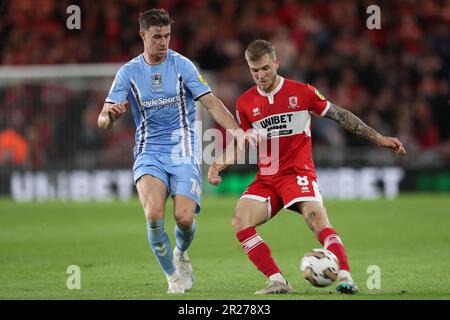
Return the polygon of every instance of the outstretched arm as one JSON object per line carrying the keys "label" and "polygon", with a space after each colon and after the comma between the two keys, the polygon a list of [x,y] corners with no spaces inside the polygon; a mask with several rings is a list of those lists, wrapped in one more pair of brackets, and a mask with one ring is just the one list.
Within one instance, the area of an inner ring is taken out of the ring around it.
{"label": "outstretched arm", "polygon": [[237,148],[240,153],[245,147],[245,141],[249,142],[251,146],[255,146],[259,140],[258,136],[254,134],[245,134],[231,113],[225,106],[221,100],[216,97],[213,93],[208,93],[200,98],[199,100],[218,124],[222,127],[228,130],[237,141]]}
{"label": "outstretched arm", "polygon": [[349,111],[340,107],[330,103],[329,109],[325,115],[325,117],[333,120],[337,122],[340,126],[344,128],[350,132],[356,135],[366,139],[382,147],[393,149],[395,153],[403,155],[407,153],[406,152],[401,142],[397,138],[393,137],[388,137],[384,136],[366,124],[355,115]]}
{"label": "outstretched arm", "polygon": [[226,129],[240,129],[239,125],[236,121],[233,116],[230,112],[224,105],[220,99],[219,99],[211,93],[208,93],[200,98],[199,100],[201,103],[207,110],[217,123],[222,127]]}

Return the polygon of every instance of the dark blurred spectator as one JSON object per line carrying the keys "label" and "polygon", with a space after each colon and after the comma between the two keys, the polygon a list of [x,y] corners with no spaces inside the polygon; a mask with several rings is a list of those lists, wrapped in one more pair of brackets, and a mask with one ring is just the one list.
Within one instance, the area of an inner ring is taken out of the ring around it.
{"label": "dark blurred spectator", "polygon": [[432,110],[430,105],[427,101],[423,100],[418,100],[414,106],[415,122],[415,136],[420,146],[424,149],[432,148],[437,146],[440,142],[439,131],[437,127],[433,118]]}
{"label": "dark blurred spectator", "polygon": [[[125,62],[142,52],[142,41],[138,36],[138,12],[154,7],[163,7],[170,12],[175,21],[171,48],[185,54],[203,69],[214,73],[216,90],[233,113],[236,98],[252,84],[243,55],[247,43],[258,38],[267,38],[274,42],[279,52],[281,75],[313,84],[331,101],[348,109],[386,134],[401,136],[413,153],[428,150],[443,150],[450,162],[448,120],[450,116],[449,94],[450,70],[450,0],[395,1],[376,3],[366,0],[355,1],[345,0],[341,1],[251,0],[246,1],[230,0],[166,0],[78,1],[82,15],[81,30],[68,30],[65,26],[68,15],[65,10],[74,1],[66,0],[6,1],[0,9],[0,60],[2,65],[121,62]],[[0,87],[1,113],[8,114],[8,121],[23,132],[30,145],[30,157],[33,168],[40,168],[53,159],[68,158],[74,153],[100,149],[109,150],[111,155],[119,154],[121,143],[114,143],[97,134],[95,127],[95,115],[105,93],[69,92],[53,85]],[[317,143],[322,147],[343,150],[346,145],[368,145],[364,141],[349,135],[326,122],[314,122]],[[381,9],[381,30],[366,29],[366,7],[377,3]],[[117,141],[126,141],[134,133],[131,126],[117,126]],[[41,113],[52,116],[46,119]]]}

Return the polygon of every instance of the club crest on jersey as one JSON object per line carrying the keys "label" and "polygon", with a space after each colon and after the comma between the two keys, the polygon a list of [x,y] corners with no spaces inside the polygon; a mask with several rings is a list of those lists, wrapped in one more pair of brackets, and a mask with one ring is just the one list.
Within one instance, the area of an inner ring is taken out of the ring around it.
{"label": "club crest on jersey", "polygon": [[253,116],[255,116],[260,115],[260,111],[259,107],[254,107],[252,111],[253,111]]}
{"label": "club crest on jersey", "polygon": [[297,96],[292,96],[288,98],[289,100],[289,107],[287,108],[291,109],[295,109],[299,107],[298,105],[298,101]]}
{"label": "club crest on jersey", "polygon": [[156,73],[151,75],[152,85],[153,92],[154,91],[162,91],[162,84],[163,86],[162,78],[162,74],[160,73]]}

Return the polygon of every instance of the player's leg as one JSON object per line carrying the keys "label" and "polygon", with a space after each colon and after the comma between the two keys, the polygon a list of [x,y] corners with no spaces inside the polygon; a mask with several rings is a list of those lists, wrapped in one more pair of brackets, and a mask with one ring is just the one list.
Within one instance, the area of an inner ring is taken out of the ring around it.
{"label": "player's leg", "polygon": [[[277,199],[271,203],[271,197],[264,197],[252,195],[247,195],[248,198],[244,198],[246,194],[238,202],[234,212],[232,224],[237,237],[242,247],[248,256],[249,259],[269,280],[268,286],[254,293],[257,294],[275,294],[288,293],[292,292],[292,288],[283,276],[280,271],[272,256],[270,248],[256,231],[256,227],[266,222],[270,217],[278,212],[279,208],[276,203]],[[272,209],[277,211],[271,213]],[[274,193],[272,197],[277,197]]]}
{"label": "player's leg", "polygon": [[194,238],[196,228],[194,216],[198,204],[192,199],[180,194],[176,194],[174,197],[174,215],[176,223],[174,230],[174,232],[176,243],[173,254],[174,258],[174,263],[183,280],[185,290],[189,290],[192,288],[194,281],[194,275],[192,265],[189,257],[187,251]]}
{"label": "player's leg", "polygon": [[194,216],[197,207],[197,203],[192,199],[180,194],[176,194],[174,197],[174,214],[176,225],[174,231],[175,236],[176,240],[176,248],[180,251],[184,252],[188,249],[194,237],[196,228]]}
{"label": "player's leg", "polygon": [[182,278],[185,289],[188,290],[192,288],[194,281],[194,275],[191,261],[188,255],[188,249],[194,239],[196,228],[194,216],[200,211],[201,177],[200,166],[193,160],[189,163],[173,164],[167,169],[170,173],[170,193],[174,195],[174,216],[176,223],[174,230],[176,244],[173,252],[175,265]]}
{"label": "player's leg", "polygon": [[[314,174],[302,172],[303,173],[283,176],[280,176],[274,183],[282,199],[286,209],[301,213],[303,216],[308,226],[315,234],[320,243],[327,249],[336,255],[340,264],[340,270],[337,277],[341,280],[346,279],[351,279],[349,266],[346,252],[341,240],[331,225],[328,218],[327,213],[323,205],[322,197]],[[357,289],[355,284],[353,290],[346,291],[355,291],[345,293],[355,293]],[[340,291],[341,285],[336,288]]]}
{"label": "player's leg", "polygon": [[340,265],[340,269],[338,273],[338,280],[337,291],[341,293],[356,293],[358,289],[351,276],[347,255],[343,244],[339,236],[330,223],[326,210],[322,203],[314,201],[306,201],[304,202],[297,203],[298,209],[302,214],[308,227],[312,230],[319,241],[324,247],[327,250],[331,251],[338,259]]}
{"label": "player's leg", "polygon": [[181,284],[180,278],[175,272],[173,261],[172,251],[170,241],[164,226],[164,212],[167,195],[167,187],[165,183],[159,179],[150,175],[146,174],[138,178],[136,185],[140,201],[144,211],[147,222],[148,240],[154,254],[157,259],[167,278],[169,286],[168,293],[183,293],[184,289]]}

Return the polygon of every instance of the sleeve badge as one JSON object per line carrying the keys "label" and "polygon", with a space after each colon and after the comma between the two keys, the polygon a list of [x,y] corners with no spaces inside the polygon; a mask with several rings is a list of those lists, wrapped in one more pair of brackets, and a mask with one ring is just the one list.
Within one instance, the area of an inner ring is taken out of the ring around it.
{"label": "sleeve badge", "polygon": [[325,100],[325,97],[316,89],[315,88],[315,93],[321,100]]}
{"label": "sleeve badge", "polygon": [[207,86],[209,84],[204,79],[200,73],[198,74],[198,78],[203,85]]}

